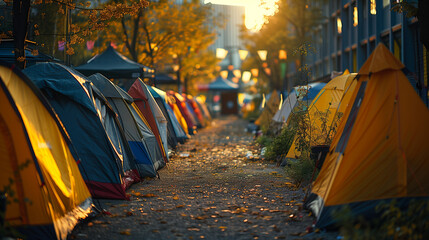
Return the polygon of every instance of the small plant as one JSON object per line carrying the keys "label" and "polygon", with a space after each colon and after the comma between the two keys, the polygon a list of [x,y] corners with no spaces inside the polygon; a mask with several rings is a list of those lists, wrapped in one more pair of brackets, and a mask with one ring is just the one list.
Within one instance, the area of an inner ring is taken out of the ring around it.
{"label": "small plant", "polygon": [[289,162],[289,167],[286,167],[285,170],[289,177],[293,180],[295,185],[298,187],[308,185],[310,182],[312,177],[315,170],[315,166],[314,162],[311,158],[310,160],[309,154],[305,153],[302,153],[300,159],[290,159]]}
{"label": "small plant", "polygon": [[[16,193],[13,189],[15,183],[14,179],[10,178],[6,185],[5,184],[1,190],[0,188],[0,237],[6,236],[11,237],[20,238],[24,237],[20,233],[7,222],[5,221],[6,213],[7,206],[13,203],[18,203],[19,201],[18,197]],[[29,159],[23,163],[19,165],[17,171],[21,171],[25,168],[31,163]],[[26,198],[22,200],[31,204],[33,203],[30,200]]]}
{"label": "small plant", "polygon": [[266,135],[262,135],[260,136],[256,139],[256,142],[263,147],[269,146],[273,141],[272,137]]}
{"label": "small plant", "polygon": [[281,161],[290,148],[294,138],[295,132],[295,130],[289,127],[286,127],[282,129],[280,134],[274,138],[272,142],[267,147],[266,155],[265,155],[268,160],[274,160]]}
{"label": "small plant", "polygon": [[402,205],[395,200],[388,202],[390,203],[383,202],[377,205],[374,210],[375,215],[370,217],[355,216],[348,206],[334,213],[333,215],[339,225],[341,234],[346,239],[420,239],[429,239],[429,201],[422,199],[420,200],[411,200],[406,208],[404,204]]}

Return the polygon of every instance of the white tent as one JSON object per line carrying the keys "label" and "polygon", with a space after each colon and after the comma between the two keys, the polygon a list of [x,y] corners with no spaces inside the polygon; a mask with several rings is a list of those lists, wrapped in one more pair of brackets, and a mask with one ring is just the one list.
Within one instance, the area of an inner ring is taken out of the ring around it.
{"label": "white tent", "polygon": [[293,91],[284,101],[281,108],[277,111],[273,118],[273,121],[282,123],[286,122],[289,116],[293,109],[296,105],[297,101],[297,97],[295,91]]}

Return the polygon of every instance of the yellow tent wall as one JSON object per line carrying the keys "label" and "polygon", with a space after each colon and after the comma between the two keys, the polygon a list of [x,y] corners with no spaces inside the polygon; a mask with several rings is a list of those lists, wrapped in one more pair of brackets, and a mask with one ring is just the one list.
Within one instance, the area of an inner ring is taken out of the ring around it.
{"label": "yellow tent wall", "polygon": [[429,197],[429,191],[429,160],[429,143],[427,139],[429,132],[429,111],[417,95],[406,77],[401,70],[404,66],[394,57],[384,45],[380,43],[358,73],[358,83],[352,97],[354,103],[349,105],[332,144],[321,171],[311,191],[319,197],[308,205],[318,215],[318,227],[327,226],[335,222],[331,214],[332,210],[345,205],[350,206],[355,214],[368,214],[367,210],[373,214],[375,205],[381,200],[389,200],[394,199],[405,202],[416,197]]}
{"label": "yellow tent wall", "polygon": [[[339,123],[340,117],[344,113],[346,106],[349,104],[350,98],[343,93],[348,92],[353,92],[356,82],[354,79],[356,77],[356,73],[347,73],[333,79],[327,84],[323,88],[314,99],[310,105],[308,111],[310,122],[310,129],[308,129],[308,134],[311,134],[310,146],[321,145],[326,145],[326,136],[333,124]],[[298,158],[301,153],[296,148],[296,137],[287,154],[286,158]],[[322,115],[326,118],[326,122],[322,121]],[[327,116],[323,115],[327,113]]]}
{"label": "yellow tent wall", "polygon": [[[90,194],[82,178],[74,158],[69,149],[69,143],[65,138],[65,132],[61,132],[57,121],[46,108],[39,95],[34,92],[34,87],[28,80],[24,81],[25,77],[5,66],[0,65],[0,114],[0,168],[2,172],[0,176],[0,190],[9,185],[15,194],[9,196],[11,203],[7,205],[5,219],[7,223],[21,230],[22,229],[29,239],[65,239],[68,233],[74,226],[79,218],[85,218],[90,209]],[[17,202],[12,201],[15,197]]]}
{"label": "yellow tent wall", "polygon": [[175,97],[169,97],[167,94],[166,98],[168,103],[173,110],[174,113],[179,123],[183,129],[186,135],[187,133],[188,135],[188,126],[185,119],[184,118],[180,111],[174,98]]}

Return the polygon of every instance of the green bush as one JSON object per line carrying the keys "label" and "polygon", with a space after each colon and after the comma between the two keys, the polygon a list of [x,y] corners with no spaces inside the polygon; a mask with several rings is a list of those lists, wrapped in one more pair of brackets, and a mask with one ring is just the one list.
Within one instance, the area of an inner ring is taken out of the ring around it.
{"label": "green bush", "polygon": [[289,159],[288,162],[288,166],[284,167],[287,174],[294,182],[298,187],[304,185],[310,184],[315,168],[314,162],[311,158],[310,160],[309,154],[302,152],[300,159]]}
{"label": "green bush", "polygon": [[295,133],[295,130],[291,128],[287,127],[286,127],[284,128],[283,128],[280,134],[274,138],[272,142],[267,147],[266,153],[265,157],[269,160],[276,160],[281,161],[284,156],[285,155],[286,155],[293,141]]}
{"label": "green bush", "polygon": [[257,143],[263,147],[269,146],[273,141],[273,138],[269,136],[265,135],[260,135],[262,136],[259,136],[256,140]]}

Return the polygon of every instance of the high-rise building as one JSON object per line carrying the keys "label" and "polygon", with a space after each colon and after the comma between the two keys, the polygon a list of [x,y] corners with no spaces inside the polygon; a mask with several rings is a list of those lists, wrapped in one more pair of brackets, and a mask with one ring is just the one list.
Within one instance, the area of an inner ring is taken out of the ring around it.
{"label": "high-rise building", "polygon": [[243,43],[240,38],[240,29],[244,22],[245,7],[243,6],[222,5],[212,4],[211,6],[213,13],[213,15],[222,19],[217,19],[224,24],[220,27],[215,27],[215,31],[217,36],[215,43],[209,48],[215,52],[217,48],[222,48],[228,51],[228,54],[225,58],[220,64],[222,67],[226,67],[232,65],[236,68],[240,68],[241,62],[238,52],[239,49],[244,49]]}

